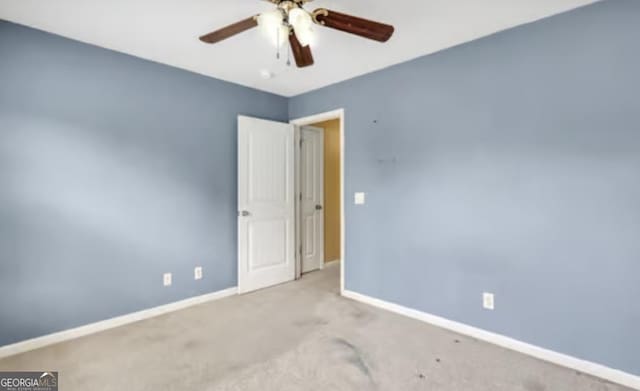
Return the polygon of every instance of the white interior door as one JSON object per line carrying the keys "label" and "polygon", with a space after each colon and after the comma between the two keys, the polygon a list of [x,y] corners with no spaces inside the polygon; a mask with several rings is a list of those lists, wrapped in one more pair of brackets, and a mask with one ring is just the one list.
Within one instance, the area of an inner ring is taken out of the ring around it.
{"label": "white interior door", "polygon": [[238,290],[242,293],[289,281],[295,279],[295,249],[294,154],[294,125],[238,116],[238,229]]}
{"label": "white interior door", "polygon": [[324,197],[323,186],[324,182],[323,169],[324,159],[323,152],[323,129],[304,126],[300,130],[301,145],[300,162],[300,227],[302,259],[302,273],[322,268],[324,257]]}

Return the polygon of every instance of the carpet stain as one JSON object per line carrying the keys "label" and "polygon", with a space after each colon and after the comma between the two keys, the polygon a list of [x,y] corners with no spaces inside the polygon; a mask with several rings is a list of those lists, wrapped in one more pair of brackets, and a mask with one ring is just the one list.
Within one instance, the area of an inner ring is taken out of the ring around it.
{"label": "carpet stain", "polygon": [[369,323],[375,320],[376,319],[376,315],[372,312],[359,307],[360,306],[353,305],[351,310],[349,314],[351,318],[352,318],[362,323]]}
{"label": "carpet stain", "polygon": [[183,344],[183,348],[187,350],[191,350],[197,348],[199,344],[198,341],[193,340],[189,340]]}
{"label": "carpet stain", "polygon": [[364,360],[362,355],[359,349],[355,346],[346,340],[341,338],[335,338],[334,342],[350,351],[347,361],[354,366],[361,372],[371,380],[373,381],[370,369]]}
{"label": "carpet stain", "polygon": [[362,319],[366,318],[368,314],[366,312],[362,311],[353,311],[351,314],[352,317],[356,319]]}

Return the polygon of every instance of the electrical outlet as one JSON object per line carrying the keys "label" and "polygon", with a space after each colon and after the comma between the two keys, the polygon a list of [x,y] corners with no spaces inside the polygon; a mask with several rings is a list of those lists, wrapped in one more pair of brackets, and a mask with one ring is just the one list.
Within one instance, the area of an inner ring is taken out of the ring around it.
{"label": "electrical outlet", "polygon": [[202,271],[202,267],[198,266],[199,267],[195,267],[194,272],[194,278],[195,280],[199,280],[202,279],[203,274]]}
{"label": "electrical outlet", "polygon": [[165,273],[163,276],[163,285],[166,286],[170,286],[172,283],[172,274],[170,273]]}
{"label": "electrical outlet", "polygon": [[356,205],[360,205],[365,204],[365,193],[361,192],[358,192],[354,194],[354,202]]}
{"label": "electrical outlet", "polygon": [[487,292],[483,293],[483,308],[486,309],[490,310],[494,310],[495,306],[494,298],[494,294],[492,293],[485,293]]}

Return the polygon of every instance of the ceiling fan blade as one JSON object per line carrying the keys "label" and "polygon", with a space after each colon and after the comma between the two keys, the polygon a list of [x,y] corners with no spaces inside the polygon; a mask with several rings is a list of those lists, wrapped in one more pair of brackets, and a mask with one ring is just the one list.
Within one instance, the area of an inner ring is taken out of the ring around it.
{"label": "ceiling fan blade", "polygon": [[303,47],[293,31],[289,36],[289,40],[296,63],[297,66],[301,68],[313,65],[314,61],[310,46]]}
{"label": "ceiling fan blade", "polygon": [[324,26],[381,42],[385,42],[389,40],[393,34],[395,30],[393,26],[333,11],[325,9],[319,9],[313,12],[315,21]]}
{"label": "ceiling fan blade", "polygon": [[203,42],[211,44],[216,43],[233,36],[255,27],[258,25],[257,18],[255,17],[251,17],[236,23],[230,25],[218,30],[202,36],[198,38]]}

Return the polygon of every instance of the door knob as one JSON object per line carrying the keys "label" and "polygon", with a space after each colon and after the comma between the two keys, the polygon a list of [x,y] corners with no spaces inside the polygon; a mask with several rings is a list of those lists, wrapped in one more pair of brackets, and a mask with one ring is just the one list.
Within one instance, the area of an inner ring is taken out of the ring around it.
{"label": "door knob", "polygon": [[319,204],[315,206],[316,211],[317,210],[321,210],[323,209],[322,205],[319,205]]}
{"label": "door knob", "polygon": [[245,217],[250,216],[250,212],[245,210],[244,210],[240,212],[239,211],[239,215]]}

